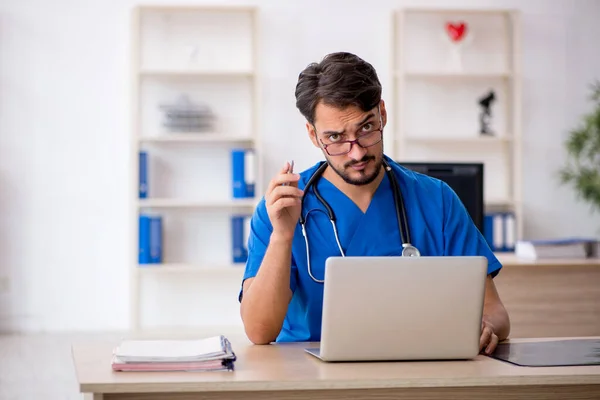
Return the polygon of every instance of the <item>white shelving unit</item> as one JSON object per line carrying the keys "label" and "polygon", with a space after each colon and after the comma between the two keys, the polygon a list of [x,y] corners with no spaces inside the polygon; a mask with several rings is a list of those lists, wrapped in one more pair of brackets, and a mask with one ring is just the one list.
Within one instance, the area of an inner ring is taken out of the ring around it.
{"label": "white shelving unit", "polygon": [[[522,238],[523,222],[521,191],[521,118],[520,21],[518,12],[511,10],[410,8],[396,11],[393,16],[392,64],[394,93],[391,110],[393,123],[391,136],[386,139],[391,145],[391,153],[396,160],[428,162],[483,162],[485,171],[484,194],[486,211],[507,211],[515,213],[516,239]],[[496,98],[491,107],[493,136],[481,135],[479,117],[480,110],[479,99],[486,95],[492,89]],[[460,52],[451,41],[445,29],[446,22],[455,24],[465,22],[467,27]]]}
{"label": "white shelving unit", "polygon": [[[200,328],[236,325],[230,316],[239,314],[236,293],[241,283],[244,264],[233,264],[231,253],[231,234],[230,217],[232,213],[251,215],[263,190],[260,129],[258,120],[260,99],[257,63],[258,24],[257,11],[254,7],[224,7],[147,5],[136,7],[132,14],[132,103],[131,232],[133,247],[131,254],[131,328],[159,330],[201,324]],[[207,132],[175,132],[164,126],[162,106],[176,103],[183,94],[196,106],[208,106],[216,117],[214,128]],[[250,148],[255,150],[255,198],[233,199],[231,184],[231,148]],[[157,214],[162,217],[162,263],[140,265],[138,261],[139,225],[138,218],[141,213]],[[139,199],[139,153],[143,149],[148,155],[148,198]],[[148,329],[144,326],[144,306],[160,316],[169,316],[167,323],[156,323]],[[168,285],[174,294],[158,300],[145,291],[158,292]],[[187,290],[203,298],[190,306],[179,291]]]}
{"label": "white shelving unit", "polygon": [[195,209],[193,208],[210,209],[214,210],[219,209],[223,210],[230,209],[243,209],[254,208],[256,205],[256,199],[242,199],[220,200],[195,201],[175,199],[140,199],[138,202],[139,209],[152,208],[160,208]]}

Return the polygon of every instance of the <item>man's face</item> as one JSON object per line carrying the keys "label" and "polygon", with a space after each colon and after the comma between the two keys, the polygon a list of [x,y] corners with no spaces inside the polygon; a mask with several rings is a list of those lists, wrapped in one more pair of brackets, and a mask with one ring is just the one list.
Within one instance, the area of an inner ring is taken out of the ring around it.
{"label": "man's face", "polygon": [[[315,110],[315,122],[314,127],[307,122],[308,132],[314,145],[321,148],[331,168],[347,183],[355,185],[365,185],[373,182],[380,172],[383,160],[383,147],[382,134],[386,119],[385,107],[382,100],[380,106],[366,112],[355,106],[351,106],[344,109],[337,108],[319,103]],[[350,143],[342,144],[341,142],[360,139],[362,145],[369,146],[364,148],[354,142],[350,150],[345,154],[337,154],[346,152],[350,147]]]}

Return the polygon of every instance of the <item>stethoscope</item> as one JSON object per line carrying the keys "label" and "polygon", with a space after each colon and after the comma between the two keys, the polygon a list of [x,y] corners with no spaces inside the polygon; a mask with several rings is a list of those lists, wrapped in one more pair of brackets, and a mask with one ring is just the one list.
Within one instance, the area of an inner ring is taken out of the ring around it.
{"label": "stethoscope", "polygon": [[[397,220],[401,236],[402,246],[402,257],[416,257],[420,256],[419,250],[411,244],[410,235],[406,213],[402,195],[391,167],[385,159],[383,161],[384,167],[392,186]],[[345,258],[345,254],[340,243],[339,237],[335,221],[336,219],[334,212],[318,191],[316,183],[328,166],[328,162],[322,162],[321,164],[306,184],[301,201],[301,208],[303,206],[306,195],[311,185],[315,195],[319,201],[325,208],[332,226],[335,238],[341,255]],[[299,221],[305,241],[307,258],[307,267],[309,276],[317,283],[324,283],[324,280],[318,280],[313,276],[311,268],[309,244],[305,227],[308,216],[312,211],[324,211],[320,209],[313,209],[308,211],[305,215],[301,212]]]}

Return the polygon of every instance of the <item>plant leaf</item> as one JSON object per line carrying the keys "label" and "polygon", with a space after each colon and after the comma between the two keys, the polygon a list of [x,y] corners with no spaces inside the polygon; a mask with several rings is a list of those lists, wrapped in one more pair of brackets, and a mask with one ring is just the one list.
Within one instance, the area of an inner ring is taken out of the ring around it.
{"label": "plant leaf", "polygon": [[592,211],[600,211],[600,80],[592,85],[591,99],[596,103],[593,110],[584,116],[581,123],[569,132],[567,139],[564,143],[568,157],[566,165],[558,171],[558,178],[561,184],[571,185],[575,190],[577,198],[590,204]]}
{"label": "plant leaf", "polygon": [[587,143],[589,139],[589,131],[582,127],[571,131],[570,135],[566,143],[567,151],[572,157],[576,159],[580,158]]}

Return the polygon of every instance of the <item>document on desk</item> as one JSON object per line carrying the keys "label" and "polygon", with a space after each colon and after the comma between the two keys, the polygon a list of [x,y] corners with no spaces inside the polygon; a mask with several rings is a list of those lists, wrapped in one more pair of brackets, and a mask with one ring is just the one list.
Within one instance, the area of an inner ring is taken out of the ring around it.
{"label": "document on desk", "polygon": [[233,370],[234,362],[236,358],[229,341],[224,335],[194,340],[125,340],[118,347],[114,349],[112,361],[112,369],[116,371],[202,371]]}

